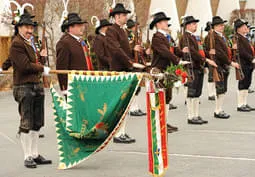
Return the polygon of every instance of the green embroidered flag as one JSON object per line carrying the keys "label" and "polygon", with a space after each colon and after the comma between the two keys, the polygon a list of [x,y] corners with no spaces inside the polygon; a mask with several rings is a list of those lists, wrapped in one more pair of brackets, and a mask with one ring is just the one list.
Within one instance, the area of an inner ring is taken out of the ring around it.
{"label": "green embroidered flag", "polygon": [[120,126],[125,117],[126,112],[129,105],[141,80],[142,76],[141,74],[131,73],[112,73],[108,76],[90,75],[80,75],[70,74],[68,77],[68,88],[67,101],[58,95],[56,91],[52,88],[51,89],[56,127],[59,154],[60,158],[59,169],[66,169],[74,166],[87,159],[91,155],[103,149],[111,139]]}

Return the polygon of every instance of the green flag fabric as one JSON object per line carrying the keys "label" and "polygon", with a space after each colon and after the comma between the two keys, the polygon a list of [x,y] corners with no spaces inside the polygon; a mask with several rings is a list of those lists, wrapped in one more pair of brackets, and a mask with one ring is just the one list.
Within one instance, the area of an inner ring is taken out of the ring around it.
{"label": "green flag fabric", "polygon": [[108,75],[86,75],[68,74],[68,86],[67,101],[57,93],[55,89],[51,87],[51,92],[53,100],[53,105],[58,145],[59,157],[60,160],[59,165],[59,169],[65,169],[72,168],[86,159],[93,154],[100,151],[106,146],[120,126],[124,119],[129,106],[142,78],[142,75],[138,73],[115,73]]}

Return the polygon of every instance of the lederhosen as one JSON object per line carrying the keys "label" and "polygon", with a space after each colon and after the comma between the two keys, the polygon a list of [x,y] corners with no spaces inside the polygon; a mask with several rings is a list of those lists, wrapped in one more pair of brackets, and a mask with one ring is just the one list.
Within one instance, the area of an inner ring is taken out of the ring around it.
{"label": "lederhosen", "polygon": [[[31,130],[37,131],[41,130],[39,129],[44,126],[44,100],[45,98],[43,85],[40,81],[41,79],[41,75],[38,71],[37,75],[36,73],[32,73],[33,76],[32,76],[34,81],[28,81],[24,83],[20,84],[18,84],[14,83],[13,91],[13,95],[15,100],[18,104],[18,108],[21,119],[20,120],[19,132],[27,133]],[[35,64],[38,60],[39,59],[36,55],[36,50],[35,46],[32,45],[25,42],[24,47],[25,54],[29,59],[31,63]],[[17,77],[18,74],[16,68],[17,63],[14,61],[18,59],[14,55],[11,55],[13,61],[14,73],[14,77]],[[11,51],[9,52],[15,51],[13,50],[11,46]],[[25,78],[25,76],[21,77]]]}
{"label": "lederhosen", "polygon": [[[229,53],[227,41],[225,37],[221,37],[217,34],[214,32],[216,44],[215,45],[216,55],[215,60],[216,58],[216,64],[218,65],[217,70],[219,74],[221,77],[221,81],[217,82],[216,83],[216,93],[217,95],[224,94],[227,92],[228,86],[229,68],[231,61]],[[224,45],[223,46],[217,45],[217,41],[222,43],[222,41]],[[222,58],[225,58],[223,61]],[[218,38],[215,37],[217,36]]]}
{"label": "lederhosen", "polygon": [[252,47],[249,42],[248,39],[243,36],[239,34],[238,35],[239,40],[238,46],[240,58],[241,65],[244,76],[244,79],[239,81],[238,84],[238,89],[241,90],[248,90],[251,84],[252,78],[253,66],[252,62],[253,58],[253,52],[251,47]]}
{"label": "lederhosen", "polygon": [[[185,32],[187,39],[182,38],[180,42],[181,49],[187,46],[186,41],[183,40],[188,40],[189,42],[189,47],[192,63],[193,67],[193,69],[191,65],[186,66],[191,70],[193,70],[194,76],[193,80],[187,83],[186,85],[188,88],[187,98],[197,98],[201,96],[202,92],[203,85],[204,71],[204,53],[200,52],[203,50],[200,45],[199,43],[199,39],[195,36],[194,36],[187,32]],[[190,54],[186,54],[184,55],[188,55]],[[184,57],[187,58],[189,57]]]}
{"label": "lederhosen", "polygon": [[43,85],[40,83],[26,83],[28,84],[16,85],[13,88],[13,93],[15,100],[18,104],[18,108],[21,119],[20,120],[19,132],[21,132],[28,133],[30,129],[31,130],[37,131],[41,130],[39,129],[44,126],[44,98],[45,100]]}

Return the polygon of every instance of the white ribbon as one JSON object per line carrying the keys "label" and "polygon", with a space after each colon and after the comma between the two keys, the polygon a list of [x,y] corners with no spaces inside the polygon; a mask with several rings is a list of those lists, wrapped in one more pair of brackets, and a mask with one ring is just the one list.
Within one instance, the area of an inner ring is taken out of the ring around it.
{"label": "white ribbon", "polygon": [[65,19],[66,17],[67,19],[68,14],[68,10],[67,9],[69,1],[70,0],[62,0],[64,6],[64,10],[63,10],[60,22],[60,26],[59,24],[60,27]]}

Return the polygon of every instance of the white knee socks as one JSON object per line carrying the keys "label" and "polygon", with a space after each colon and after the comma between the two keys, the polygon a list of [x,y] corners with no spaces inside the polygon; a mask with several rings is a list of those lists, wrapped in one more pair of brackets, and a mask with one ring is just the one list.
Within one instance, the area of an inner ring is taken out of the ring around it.
{"label": "white knee socks", "polygon": [[20,138],[22,147],[24,154],[24,159],[25,161],[28,157],[32,156],[31,149],[32,144],[32,140],[30,134],[28,133],[22,133],[21,131],[20,136]]}
{"label": "white knee socks", "polygon": [[208,96],[211,97],[216,95],[216,87],[214,82],[208,82]]}
{"label": "white knee socks", "polygon": [[32,131],[31,129],[30,134],[32,139],[32,143],[31,150],[32,156],[33,158],[37,158],[39,154],[38,153],[38,147],[39,133],[38,131]]}
{"label": "white knee socks", "polygon": [[26,158],[31,157],[35,158],[38,157],[39,153],[38,155],[38,146],[39,132],[37,131],[29,131],[29,133],[22,133],[21,131],[20,136],[20,138],[22,147],[24,154],[24,159],[28,159]]}
{"label": "white knee socks", "polygon": [[192,98],[188,98],[186,99],[187,103],[187,107],[188,115],[188,119],[192,119],[194,116],[194,110],[193,112],[194,108],[193,104],[194,105],[193,103],[193,99]]}
{"label": "white knee socks", "polygon": [[194,111],[194,117],[196,117],[196,119],[199,115],[199,98],[195,98],[193,99]]}
{"label": "white knee socks", "polygon": [[219,94],[221,95],[217,95],[216,100],[215,113],[217,114],[222,111],[222,108],[224,100],[225,94]]}
{"label": "white knee socks", "polygon": [[126,121],[125,119],[122,123],[121,127],[119,129],[117,133],[116,131],[115,137],[118,137],[125,134],[126,132],[125,131],[126,125]]}

